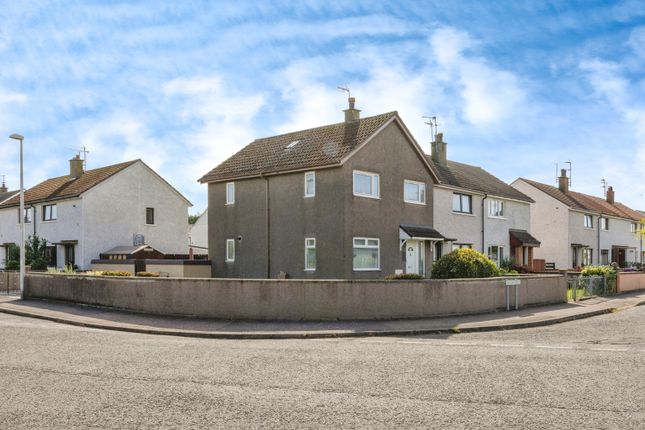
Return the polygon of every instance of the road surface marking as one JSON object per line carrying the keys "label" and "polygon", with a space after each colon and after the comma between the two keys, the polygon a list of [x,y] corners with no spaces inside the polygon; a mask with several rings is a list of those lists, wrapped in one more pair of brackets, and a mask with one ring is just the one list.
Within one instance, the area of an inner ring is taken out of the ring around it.
{"label": "road surface marking", "polygon": [[452,346],[477,346],[477,344],[475,343],[456,342],[447,342],[444,344]]}
{"label": "road surface marking", "polygon": [[628,349],[622,348],[589,348],[589,350],[598,351],[620,352],[624,352],[628,351]]}
{"label": "road surface marking", "polygon": [[574,349],[573,347],[565,346],[546,345],[535,345],[535,348],[552,349]]}
{"label": "road surface marking", "polygon": [[489,346],[496,347],[513,347],[518,348],[516,347],[522,348],[526,346],[523,344],[489,344]]}

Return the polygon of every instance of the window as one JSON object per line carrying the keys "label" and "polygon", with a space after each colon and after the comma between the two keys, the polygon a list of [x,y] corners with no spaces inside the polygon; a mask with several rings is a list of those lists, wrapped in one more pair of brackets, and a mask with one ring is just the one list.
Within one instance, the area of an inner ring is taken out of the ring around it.
{"label": "window", "polygon": [[231,262],[235,261],[235,240],[233,239],[227,239],[226,242],[226,262]]}
{"label": "window", "polygon": [[155,224],[154,219],[154,208],[146,208],[146,224],[151,225]]}
{"label": "window", "polygon": [[587,266],[592,264],[593,250],[590,248],[583,248],[582,251],[582,266]]}
{"label": "window", "polygon": [[316,271],[316,238],[305,238],[305,271]]}
{"label": "window", "polygon": [[234,182],[230,182],[226,184],[226,205],[233,205],[235,202],[235,184]]}
{"label": "window", "polygon": [[452,249],[453,251],[459,249],[472,249],[472,244],[457,243],[453,243],[452,245]]}
{"label": "window", "polygon": [[410,203],[421,204],[426,204],[426,187],[425,183],[408,180],[404,180],[404,202]]}
{"label": "window", "polygon": [[472,214],[472,196],[458,193],[453,193],[453,212],[461,213],[465,213]]}
{"label": "window", "polygon": [[380,198],[379,189],[379,175],[373,173],[354,171],[353,174],[353,191],[354,195],[359,196],[375,198]]}
{"label": "window", "polygon": [[380,240],[376,238],[353,238],[353,269],[356,271],[380,270]]}
{"label": "window", "polygon": [[586,215],[585,213],[584,218],[584,227],[587,228],[593,229],[593,216],[591,215]]}
{"label": "window", "polygon": [[57,265],[57,247],[55,246],[46,246],[45,251],[45,259],[47,263],[47,266],[54,267],[58,266]]}
{"label": "window", "polygon": [[603,230],[609,230],[609,219],[605,217],[601,217],[600,220],[600,228]]}
{"label": "window", "polygon": [[489,246],[488,249],[488,257],[493,261],[499,266],[503,260],[504,258],[504,248],[501,246]]}
{"label": "window", "polygon": [[[24,208],[24,222],[26,223],[30,223],[32,222],[33,214],[33,208]],[[18,209],[18,224],[20,224],[20,209]]]}
{"label": "window", "polygon": [[315,172],[307,172],[304,176],[304,197],[314,197],[315,195]]}
{"label": "window", "polygon": [[601,250],[601,264],[604,265],[608,265],[609,263],[609,250],[605,249]]}
{"label": "window", "polygon": [[631,233],[636,233],[638,230],[638,224],[636,223],[631,223],[631,225],[630,229]]}
{"label": "window", "polygon": [[54,203],[53,205],[44,205],[42,209],[43,210],[42,215],[42,220],[45,221],[52,221],[57,219],[57,207]]}
{"label": "window", "polygon": [[504,202],[500,200],[492,199],[490,200],[489,201],[489,216],[492,217],[503,217],[504,215]]}

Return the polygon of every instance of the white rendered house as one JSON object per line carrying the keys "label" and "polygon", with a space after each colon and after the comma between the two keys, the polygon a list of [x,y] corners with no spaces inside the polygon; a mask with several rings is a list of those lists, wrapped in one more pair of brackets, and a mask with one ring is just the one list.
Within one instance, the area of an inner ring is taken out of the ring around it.
{"label": "white rendered house", "polygon": [[[81,270],[89,269],[92,259],[98,258],[100,253],[118,246],[138,244],[147,244],[166,254],[186,254],[188,250],[188,208],[192,205],[189,201],[140,159],[90,170],[83,171],[83,162],[78,156],[70,160],[70,174],[49,179],[25,191],[25,224],[27,236],[35,234],[48,241],[48,262],[50,266],[63,267],[67,265],[77,266]],[[8,247],[12,244],[20,244],[19,196],[14,196],[0,204],[0,268],[5,266]]]}

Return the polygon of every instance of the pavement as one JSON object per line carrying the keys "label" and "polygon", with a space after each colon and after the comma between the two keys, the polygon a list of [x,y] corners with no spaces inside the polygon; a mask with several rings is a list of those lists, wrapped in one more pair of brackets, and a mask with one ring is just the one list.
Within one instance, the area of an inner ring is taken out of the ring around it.
{"label": "pavement", "polygon": [[14,296],[0,296],[0,312],[15,315],[48,320],[60,323],[93,328],[150,334],[206,338],[239,339],[269,339],[394,336],[492,331],[517,329],[550,325],[615,312],[645,304],[645,290],[611,297],[595,297],[573,303],[524,308],[520,310],[473,315],[427,318],[383,320],[327,321],[312,322],[300,321],[253,321],[206,319],[151,315],[108,308],[41,300],[21,300]]}

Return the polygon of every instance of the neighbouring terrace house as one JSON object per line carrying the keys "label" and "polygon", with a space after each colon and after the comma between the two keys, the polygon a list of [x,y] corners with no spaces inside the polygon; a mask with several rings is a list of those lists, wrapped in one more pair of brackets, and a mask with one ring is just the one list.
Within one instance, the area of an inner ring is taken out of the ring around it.
{"label": "neighbouring terrace house", "polygon": [[[70,174],[46,180],[35,186],[26,190],[24,219],[27,236],[36,235],[48,241],[47,253],[48,265],[58,267],[75,266],[82,270],[90,268],[91,260],[99,257],[100,253],[118,246],[148,244],[164,253],[185,254],[188,249],[188,208],[192,204],[160,176],[140,160],[136,160],[84,171],[83,161],[77,156],[70,160]],[[19,196],[15,195],[0,204],[0,267],[4,267],[8,248],[12,244],[20,245],[21,237],[19,206]]]}
{"label": "neighbouring terrace house", "polygon": [[531,207],[531,228],[542,240],[542,247],[535,252],[537,256],[559,269],[577,268],[588,265],[597,264],[605,265],[613,262],[622,267],[644,260],[642,241],[637,234],[642,217],[640,213],[616,201],[614,189],[609,186],[605,199],[569,190],[570,181],[566,174],[566,170],[562,170],[557,187],[523,178],[518,179],[512,183],[514,187],[531,197],[535,202]]}
{"label": "neighbouring terrace house", "polygon": [[513,260],[514,264],[533,269],[534,248],[540,247],[540,241],[532,235],[530,220],[530,205],[533,201],[530,197],[512,187],[480,167],[456,162],[447,159],[447,144],[443,139],[442,133],[437,133],[433,142],[431,154],[426,158],[440,180],[435,186],[433,196],[433,216],[435,228],[445,236],[447,240],[435,243],[434,257],[438,258],[447,253],[459,248],[472,248],[482,252],[499,265],[506,259]]}
{"label": "neighbouring terrace house", "polygon": [[428,277],[431,267],[433,243],[445,239],[433,226],[433,185],[438,180],[424,154],[396,111],[361,119],[354,98],[350,98],[343,122],[256,140],[203,176],[199,181],[208,184],[208,245],[214,277],[272,278],[287,276],[294,278],[380,278],[396,272],[416,273]]}

